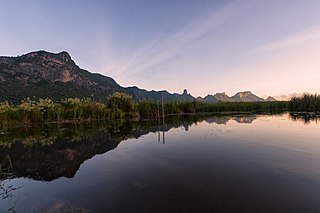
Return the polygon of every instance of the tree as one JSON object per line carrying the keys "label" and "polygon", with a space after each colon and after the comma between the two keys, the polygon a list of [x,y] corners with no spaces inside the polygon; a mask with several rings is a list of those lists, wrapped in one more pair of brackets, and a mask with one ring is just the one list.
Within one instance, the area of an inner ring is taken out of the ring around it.
{"label": "tree", "polygon": [[112,116],[112,117],[117,118],[121,118],[123,115],[128,116],[132,114],[134,109],[134,104],[130,95],[124,93],[116,92],[107,98],[107,107],[111,110]]}

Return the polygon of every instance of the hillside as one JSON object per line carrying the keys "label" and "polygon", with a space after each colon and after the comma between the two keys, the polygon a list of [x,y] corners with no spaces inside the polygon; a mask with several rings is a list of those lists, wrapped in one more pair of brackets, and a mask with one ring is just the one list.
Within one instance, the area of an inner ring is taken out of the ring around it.
{"label": "hillside", "polygon": [[164,100],[195,100],[185,89],[184,94],[172,94],[166,91],[149,91],[135,87],[122,87],[112,78],[99,74],[91,73],[86,70],[82,69],[75,63],[67,52],[61,52],[57,54],[51,53],[44,51],[38,51],[15,57],[0,57],[0,101],[7,101],[15,103],[19,102],[25,98],[30,97],[43,98],[48,97],[54,100],[59,100],[70,97],[90,97],[95,100],[104,101],[106,97],[115,92],[122,92],[130,94],[135,101],[146,99],[159,100],[163,96]]}

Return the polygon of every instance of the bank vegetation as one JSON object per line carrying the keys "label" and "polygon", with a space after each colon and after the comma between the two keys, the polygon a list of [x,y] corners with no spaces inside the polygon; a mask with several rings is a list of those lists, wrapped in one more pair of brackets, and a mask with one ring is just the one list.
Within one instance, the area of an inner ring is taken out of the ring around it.
{"label": "bank vegetation", "polygon": [[287,111],[311,111],[313,112],[320,111],[320,95],[308,95],[306,94],[301,97],[295,97],[288,101],[260,102],[226,102],[208,103],[197,101],[170,101],[166,102],[146,100],[136,103],[132,99],[132,97],[126,94],[117,92],[110,96],[103,102],[98,102],[88,98],[78,99],[80,98],[69,98],[56,102],[48,98],[35,100],[36,99],[27,98],[20,103],[15,105],[8,102],[4,102],[0,103],[0,125],[7,125],[36,123],[43,122],[61,122],[99,120],[129,119],[136,118],[155,118],[175,114],[207,113],[277,113]]}

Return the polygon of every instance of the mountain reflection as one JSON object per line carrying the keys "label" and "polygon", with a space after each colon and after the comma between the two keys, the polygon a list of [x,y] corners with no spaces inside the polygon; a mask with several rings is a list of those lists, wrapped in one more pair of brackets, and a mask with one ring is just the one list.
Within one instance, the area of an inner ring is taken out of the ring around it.
{"label": "mountain reflection", "polygon": [[226,123],[230,120],[233,120],[239,123],[247,123],[249,124],[253,122],[256,118],[257,117],[253,115],[251,116],[237,116],[233,117],[227,116],[211,117],[206,119],[205,121],[209,123],[224,124],[228,124]]}
{"label": "mountain reflection", "polygon": [[[187,132],[191,125],[204,121],[208,123],[222,124],[226,124],[229,120],[233,120],[239,123],[252,123],[257,117],[256,116],[220,116],[216,117],[208,116],[174,116],[166,117],[165,124],[157,120],[152,120],[136,121],[132,122],[128,121],[120,121],[109,123],[103,122],[99,122],[83,124],[59,124],[45,125],[34,127],[13,128],[4,130],[0,132],[0,180],[8,178],[7,174],[11,174],[11,177],[25,177],[37,180],[50,181],[62,177],[73,178],[82,163],[87,160],[98,154],[105,153],[116,148],[121,141],[131,138],[138,138],[151,132],[163,132],[163,134],[173,128],[183,127]],[[298,119],[293,116],[292,119]]]}

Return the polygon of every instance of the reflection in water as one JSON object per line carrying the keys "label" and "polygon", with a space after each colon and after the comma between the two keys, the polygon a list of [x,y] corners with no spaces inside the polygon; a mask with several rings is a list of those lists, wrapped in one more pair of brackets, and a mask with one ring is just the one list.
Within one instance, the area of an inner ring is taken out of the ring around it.
{"label": "reflection in water", "polygon": [[49,181],[61,177],[73,178],[82,163],[86,160],[91,158],[95,155],[107,152],[116,148],[121,141],[131,138],[137,138],[150,132],[158,132],[158,140],[165,144],[165,133],[172,128],[183,127],[187,132],[191,125],[204,120],[209,123],[225,124],[230,120],[234,120],[240,123],[251,123],[257,117],[253,116],[219,117],[191,116],[173,117],[166,117],[166,122],[162,120],[159,128],[158,121],[152,120],[137,122],[120,121],[116,122],[111,125],[107,123],[75,124],[46,125],[35,127],[31,127],[16,129],[10,129],[3,132],[0,138],[0,164],[3,171],[1,175],[3,180],[5,178],[4,173],[6,168],[11,168],[14,177],[27,177],[32,179]]}
{"label": "reflection in water", "polygon": [[[46,125],[19,129],[10,129],[2,133],[0,137],[0,165],[2,169],[1,175],[3,180],[7,176],[9,168],[13,176],[18,177],[26,177],[38,180],[44,180],[49,181],[63,176],[69,178],[73,177],[83,162],[97,154],[101,154],[116,148],[121,141],[131,138],[137,138],[150,132],[158,132],[158,142],[165,143],[165,132],[172,128],[183,127],[187,132],[191,125],[204,120],[210,124],[227,124],[228,120],[233,120],[239,123],[251,123],[258,117],[254,116],[221,116],[217,117],[199,116],[190,116],[170,117],[166,118],[166,122],[162,121],[160,125],[158,121],[153,120],[149,120],[138,122],[118,121],[111,125],[107,123],[75,124]],[[318,117],[295,115],[297,114],[289,114],[293,120],[301,120],[307,123],[318,120]]]}
{"label": "reflection in water", "polygon": [[[121,141],[131,138],[137,138],[150,132],[157,132],[159,142],[165,143],[165,133],[172,128],[183,127],[187,132],[191,125],[204,120],[210,124],[227,124],[228,121],[233,120],[239,123],[251,123],[258,117],[254,116],[221,116],[217,117],[199,116],[191,116],[167,117],[165,123],[163,119],[159,127],[159,121],[153,120],[149,120],[138,122],[120,121],[116,122],[111,125],[107,123],[73,124],[47,125],[17,129],[11,129],[4,131],[0,137],[0,165],[2,169],[0,176],[3,179],[8,178],[8,173],[15,177],[27,177],[32,179],[49,181],[61,177],[73,178],[82,163],[86,160],[91,158],[95,155],[107,152],[116,148]],[[302,120],[306,123],[313,121],[317,121],[318,118],[289,114],[293,120]]]}
{"label": "reflection in water", "polygon": [[308,124],[314,121],[314,122],[318,123],[319,120],[320,122],[320,114],[312,113],[291,113],[289,114],[291,119],[295,121],[302,121],[306,124]]}
{"label": "reflection in water", "polygon": [[[170,206],[176,204],[181,206],[173,210],[196,212],[207,209],[213,203],[221,210],[238,211],[231,206],[236,206],[253,212],[263,206],[271,206],[260,212],[277,212],[277,203],[285,202],[289,209],[306,210],[305,205],[293,203],[285,197],[292,195],[294,200],[304,200],[302,192],[310,190],[310,209],[319,210],[318,200],[311,195],[318,195],[317,173],[314,165],[317,159],[309,159],[298,151],[292,155],[298,148],[283,149],[288,145],[281,132],[292,127],[286,126],[287,114],[273,120],[277,127],[271,130],[270,123],[262,122],[272,118],[271,114],[260,119],[260,115],[240,116],[193,116],[167,117],[163,120],[146,120],[137,122],[121,121],[110,123],[101,122],[82,124],[55,124],[30,127],[10,128],[0,131],[0,195],[3,201],[12,199],[16,192],[32,190],[33,197],[51,190],[58,194],[46,196],[40,208],[35,200],[26,205],[30,212],[44,210],[51,204],[50,211],[61,212],[68,210],[76,212],[84,210],[80,207],[83,203],[87,213],[90,209],[105,212],[107,206],[111,212],[129,211],[130,207],[145,206],[145,212],[162,212],[161,208],[168,210]],[[304,129],[299,137],[288,138],[288,143],[302,149],[310,147],[304,154],[314,150],[315,135],[312,139]],[[301,125],[317,122],[319,118],[289,114],[290,119]],[[292,141],[307,137],[311,140],[303,144],[299,141],[294,145]],[[129,139],[140,139],[135,143],[120,143]],[[127,209],[118,204],[117,199],[128,205]],[[14,212],[14,208],[3,202],[9,211]],[[150,140],[148,133],[154,133],[154,141]],[[78,183],[66,182],[61,176]],[[198,204],[192,205],[193,209],[186,208],[194,202]],[[135,148],[128,151],[122,146]],[[314,173],[310,174],[308,168],[313,169]],[[286,119],[284,123],[279,124],[281,119]],[[301,167],[299,159],[304,159]],[[36,206],[34,211],[29,205]],[[33,183],[39,188],[32,188]],[[310,157],[317,155],[311,152]],[[116,158],[111,157],[117,152]],[[24,206],[14,206],[20,209]],[[115,149],[120,151],[108,152]],[[96,162],[87,166],[89,162]],[[64,187],[71,187],[64,191]],[[159,199],[163,203],[159,206]],[[311,180],[311,184],[305,180]],[[225,206],[230,202],[230,206]]]}
{"label": "reflection in water", "polygon": [[210,123],[223,124],[228,124],[226,123],[230,120],[234,120],[238,122],[239,123],[247,123],[249,124],[253,122],[257,117],[253,115],[251,116],[239,116],[231,117],[227,116],[211,117],[206,119],[206,122]]}

